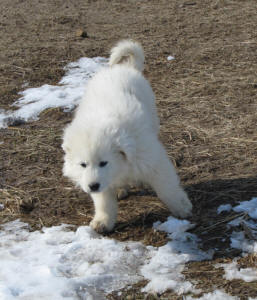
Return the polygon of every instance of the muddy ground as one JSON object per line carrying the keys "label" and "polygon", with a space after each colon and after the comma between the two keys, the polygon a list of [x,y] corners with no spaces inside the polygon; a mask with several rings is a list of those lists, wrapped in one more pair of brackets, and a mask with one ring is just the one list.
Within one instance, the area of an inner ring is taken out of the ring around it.
{"label": "muddy ground", "polygon": [[[145,49],[146,61],[145,75],[151,83],[156,95],[161,124],[161,138],[194,205],[192,221],[196,226],[192,231],[202,238],[202,249],[217,248],[213,261],[189,263],[184,274],[206,293],[218,288],[223,289],[229,294],[239,296],[241,300],[257,296],[257,282],[247,283],[240,280],[227,281],[222,278],[223,271],[212,266],[218,262],[228,262],[240,253],[230,248],[229,234],[226,223],[234,217],[233,213],[217,215],[216,210],[220,204],[229,203],[234,205],[240,201],[246,201],[257,195],[257,96],[257,4],[256,0],[204,0],[198,1],[176,0],[109,1],[79,0],[66,1],[14,0],[0,0],[0,107],[6,109],[19,97],[18,93],[24,89],[23,84],[27,82],[27,87],[36,87],[46,83],[56,84],[64,73],[63,66],[82,57],[107,56],[112,45],[120,39],[131,38],[140,41]],[[63,127],[71,120],[72,114],[65,113],[58,109],[49,109],[41,114],[40,120],[24,124],[16,124],[0,131],[0,188],[0,202],[6,206],[0,213],[1,223],[18,218],[30,223],[33,229],[59,224],[64,222],[77,225],[88,224],[93,214],[92,202],[84,193],[72,186],[61,174],[63,153],[60,146]],[[109,236],[121,240],[135,240],[156,246],[163,245],[166,241],[165,234],[152,231],[152,222],[159,220],[164,221],[169,213],[152,191],[132,190],[129,198],[121,201],[117,226]],[[109,299],[144,299],[145,295],[140,294],[140,284],[124,291],[120,297],[116,292],[110,295]],[[147,295],[148,299],[183,299],[170,291],[162,295]],[[242,267],[253,266],[257,261],[256,256],[251,255],[239,261]],[[167,61],[169,55],[175,56],[175,60]]]}

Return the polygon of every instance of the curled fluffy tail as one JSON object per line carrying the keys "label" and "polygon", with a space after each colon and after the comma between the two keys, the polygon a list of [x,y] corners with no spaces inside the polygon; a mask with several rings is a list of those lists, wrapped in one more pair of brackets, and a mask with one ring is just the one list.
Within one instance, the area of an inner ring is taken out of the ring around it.
{"label": "curled fluffy tail", "polygon": [[111,50],[109,65],[112,66],[116,64],[125,64],[138,70],[142,72],[144,68],[144,52],[142,46],[138,43],[134,41],[128,40],[124,40],[119,42],[118,43],[115,47],[114,46]]}

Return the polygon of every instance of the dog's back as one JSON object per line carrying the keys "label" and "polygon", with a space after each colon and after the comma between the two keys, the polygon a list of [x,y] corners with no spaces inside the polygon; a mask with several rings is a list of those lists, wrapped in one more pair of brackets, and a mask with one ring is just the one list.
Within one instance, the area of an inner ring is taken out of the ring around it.
{"label": "dog's back", "polygon": [[109,67],[105,68],[95,75],[88,84],[85,96],[78,109],[76,118],[80,118],[85,120],[89,118],[88,123],[92,124],[94,118],[97,118],[97,123],[106,122],[113,122],[113,126],[118,123],[125,122],[134,126],[147,127],[158,135],[159,127],[159,120],[157,114],[154,94],[148,82],[144,77],[141,72],[144,66],[144,55],[142,47],[137,42],[126,40],[118,43],[111,51]]}

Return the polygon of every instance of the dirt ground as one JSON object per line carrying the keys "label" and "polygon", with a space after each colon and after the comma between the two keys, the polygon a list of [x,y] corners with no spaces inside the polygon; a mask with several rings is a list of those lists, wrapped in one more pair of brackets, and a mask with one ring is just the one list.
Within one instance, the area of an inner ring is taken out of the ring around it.
{"label": "dirt ground", "polygon": [[[140,41],[145,49],[146,61],[145,75],[150,82],[156,95],[161,124],[161,138],[181,178],[182,183],[194,205],[192,221],[196,226],[192,231],[202,239],[202,249],[216,248],[213,261],[189,263],[184,273],[187,278],[195,283],[204,292],[210,292],[217,288],[223,289],[229,294],[239,296],[241,300],[257,296],[257,282],[247,283],[241,280],[227,281],[223,279],[223,270],[213,268],[214,263],[230,261],[241,253],[230,248],[229,236],[231,232],[225,225],[236,216],[232,213],[216,214],[217,207],[221,204],[230,203],[234,205],[240,201],[245,201],[257,196],[257,95],[257,0],[144,0],[138,1],[108,0],[73,0],[67,1],[33,0],[0,0],[0,107],[6,109],[18,98],[25,82],[28,87],[36,87],[46,83],[56,84],[64,73],[63,66],[81,57],[108,56],[109,50],[118,39],[131,38]],[[93,207],[89,198],[61,175],[63,152],[60,146],[63,127],[71,120],[72,114],[63,112],[59,109],[50,109],[41,113],[40,120],[24,124],[16,124],[0,130],[0,182],[0,202],[6,206],[0,213],[0,223],[19,218],[30,223],[33,229],[59,224],[64,222],[77,225],[88,224],[93,214]],[[169,213],[152,191],[131,190],[130,198],[119,201],[119,218],[114,231],[108,236],[120,240],[135,240],[157,246],[163,245],[166,241],[165,234],[153,231],[152,222],[159,220],[164,221]],[[183,299],[171,292],[160,295],[143,295],[140,290],[141,283],[123,291],[121,297],[115,292],[108,299]],[[257,265],[257,256],[251,255],[239,261],[242,268]],[[167,61],[169,55],[175,56],[175,60]]]}

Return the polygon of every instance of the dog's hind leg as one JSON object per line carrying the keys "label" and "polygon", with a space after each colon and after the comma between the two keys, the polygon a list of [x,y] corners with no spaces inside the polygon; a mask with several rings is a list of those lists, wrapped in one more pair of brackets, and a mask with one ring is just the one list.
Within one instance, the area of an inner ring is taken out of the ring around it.
{"label": "dog's hind leg", "polygon": [[129,196],[129,188],[127,187],[123,187],[125,188],[119,188],[117,191],[117,198],[118,200],[122,200],[128,198]]}
{"label": "dog's hind leg", "polygon": [[158,196],[166,205],[172,213],[176,216],[184,218],[191,215],[192,205],[186,194],[183,190],[180,185],[179,179],[177,175],[174,167],[170,161],[163,147],[160,143],[157,143],[157,146],[154,150],[153,154],[155,158],[151,165],[150,170],[148,170],[148,174],[146,176],[148,182],[156,192]]}
{"label": "dog's hind leg", "polygon": [[95,193],[91,194],[91,196],[93,200],[95,208],[95,215],[93,219],[90,223],[90,225],[93,229],[99,233],[108,232],[112,230],[115,224],[117,216],[117,211],[118,207],[117,203],[116,194],[114,190],[110,189],[109,190],[99,193]]}

